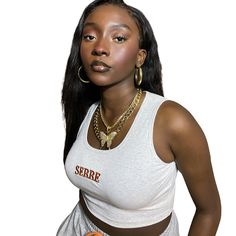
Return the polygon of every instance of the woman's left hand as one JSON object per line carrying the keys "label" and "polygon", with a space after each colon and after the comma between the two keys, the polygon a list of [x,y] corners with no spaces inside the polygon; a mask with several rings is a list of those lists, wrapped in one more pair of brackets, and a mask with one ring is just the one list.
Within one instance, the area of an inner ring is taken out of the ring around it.
{"label": "woman's left hand", "polygon": [[89,232],[88,234],[87,232],[85,236],[103,236],[103,234],[99,232]]}

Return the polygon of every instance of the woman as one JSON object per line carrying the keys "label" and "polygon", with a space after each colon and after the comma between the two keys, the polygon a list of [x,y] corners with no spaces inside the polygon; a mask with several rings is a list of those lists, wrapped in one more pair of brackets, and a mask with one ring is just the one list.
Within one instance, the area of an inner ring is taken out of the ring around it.
{"label": "woman", "polygon": [[182,173],[192,198],[196,206],[196,211],[188,235],[207,236],[215,235],[220,219],[220,200],[213,174],[207,142],[201,129],[190,113],[180,105],[163,97],[161,66],[157,50],[157,44],[150,25],[146,18],[139,10],[127,5],[121,0],[98,0],[91,3],[85,10],[75,32],[71,52],[68,61],[63,89],[62,100],[66,123],[66,136],[64,152],[64,159],[66,172],[72,183],[80,189],[80,201],[72,212],[61,225],[58,231],[57,236],[93,235],[136,236],[151,236],[162,235],[175,236],[179,235],[177,218],[173,210],[173,206],[176,174],[178,169]]}

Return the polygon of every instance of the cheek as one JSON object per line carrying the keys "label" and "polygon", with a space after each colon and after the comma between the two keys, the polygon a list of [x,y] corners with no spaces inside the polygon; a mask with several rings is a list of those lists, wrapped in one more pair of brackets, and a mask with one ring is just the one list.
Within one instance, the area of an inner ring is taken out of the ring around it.
{"label": "cheek", "polygon": [[117,68],[120,67],[123,69],[128,67],[132,67],[132,70],[135,66],[138,52],[138,47],[134,45],[130,45],[129,47],[115,49],[113,52],[113,60],[114,64]]}
{"label": "cheek", "polygon": [[86,61],[88,60],[88,49],[85,48],[87,47],[84,47],[83,43],[81,43],[80,52],[80,56],[83,64],[87,62]]}
{"label": "cheek", "polygon": [[87,47],[82,44],[81,43],[80,52],[80,56],[83,66],[84,69],[88,77],[90,77],[90,68],[91,70],[90,65],[92,60],[94,59],[93,56],[91,58],[91,48],[89,47]]}

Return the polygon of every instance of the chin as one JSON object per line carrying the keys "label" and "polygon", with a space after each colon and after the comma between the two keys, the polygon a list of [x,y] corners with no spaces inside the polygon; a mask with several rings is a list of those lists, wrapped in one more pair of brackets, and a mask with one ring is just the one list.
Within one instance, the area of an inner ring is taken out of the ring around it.
{"label": "chin", "polygon": [[91,82],[97,86],[108,86],[113,84],[115,82],[110,77],[102,75],[95,75],[97,76],[93,76],[89,77]]}

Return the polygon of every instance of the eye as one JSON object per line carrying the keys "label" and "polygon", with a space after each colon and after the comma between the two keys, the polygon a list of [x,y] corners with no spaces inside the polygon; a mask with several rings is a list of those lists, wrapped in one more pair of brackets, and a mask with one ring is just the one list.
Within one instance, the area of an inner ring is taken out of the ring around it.
{"label": "eye", "polygon": [[96,38],[92,35],[84,35],[83,38],[84,40],[88,41],[92,41]]}
{"label": "eye", "polygon": [[122,43],[126,41],[128,39],[126,37],[122,36],[116,36],[115,38],[114,36],[114,40],[118,43]]}

